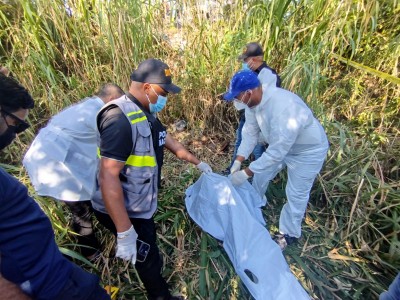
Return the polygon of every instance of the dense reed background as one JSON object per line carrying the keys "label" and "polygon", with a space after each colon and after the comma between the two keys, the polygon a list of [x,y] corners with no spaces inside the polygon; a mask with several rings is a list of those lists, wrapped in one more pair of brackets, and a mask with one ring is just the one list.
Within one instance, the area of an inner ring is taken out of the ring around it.
{"label": "dense reed background", "polygon": [[[141,60],[151,57],[161,58],[170,65],[176,82],[184,88],[182,94],[170,98],[168,107],[160,116],[167,125],[182,118],[188,122],[187,131],[177,134],[170,125],[172,133],[195,153],[219,171],[227,166],[230,154],[222,151],[222,145],[228,141],[233,142],[236,116],[233,108],[218,101],[216,95],[225,90],[231,76],[240,66],[236,59],[247,42],[258,41],[266,48],[265,58],[283,77],[283,86],[299,95],[308,103],[327,131],[331,147],[326,164],[313,189],[300,245],[286,250],[286,257],[293,271],[314,299],[375,299],[387,287],[400,268],[400,163],[399,113],[400,101],[400,2],[395,0],[336,0],[196,1],[80,0],[68,1],[68,10],[62,0],[10,1],[2,0],[0,4],[0,63],[9,67],[15,77],[31,91],[37,103],[29,118],[32,128],[1,154],[2,166],[29,185],[29,180],[20,164],[21,158],[36,133],[50,117],[65,107],[92,93],[104,82],[116,82],[126,89],[130,73]],[[161,247],[166,265],[165,273],[175,293],[185,294],[189,299],[248,299],[248,295],[217,242],[199,229],[189,218],[184,209],[184,190],[200,176],[197,171],[167,154],[163,192],[160,196],[160,209],[156,216]],[[85,267],[100,274],[105,284],[119,285],[121,299],[141,298],[143,292],[132,267],[106,258],[94,265],[85,264],[73,250],[75,245],[67,236],[68,217],[61,206],[48,199],[35,196],[53,222],[59,245]],[[284,202],[285,175],[281,174],[268,191],[270,205],[263,211],[272,231],[277,224],[280,208]],[[112,238],[104,231],[100,232],[107,249],[112,249]]]}

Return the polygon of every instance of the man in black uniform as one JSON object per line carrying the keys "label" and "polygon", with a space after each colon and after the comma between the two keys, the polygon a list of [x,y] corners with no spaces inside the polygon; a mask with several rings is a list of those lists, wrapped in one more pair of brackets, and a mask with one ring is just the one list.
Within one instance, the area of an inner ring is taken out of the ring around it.
{"label": "man in black uniform", "polygon": [[161,275],[162,262],[156,242],[156,233],[153,215],[157,207],[157,195],[161,169],[163,162],[163,151],[165,147],[181,159],[196,165],[202,172],[211,173],[211,168],[205,163],[200,161],[181,144],[170,136],[156,115],[166,104],[168,94],[179,93],[181,89],[172,83],[170,68],[160,60],[148,59],[139,64],[138,68],[131,74],[131,81],[127,95],[108,103],[98,114],[97,123],[100,136],[100,166],[98,179],[100,188],[92,200],[97,219],[117,236],[117,249],[116,256],[130,261],[134,264],[147,291],[148,299],[178,299],[170,295],[167,283]]}

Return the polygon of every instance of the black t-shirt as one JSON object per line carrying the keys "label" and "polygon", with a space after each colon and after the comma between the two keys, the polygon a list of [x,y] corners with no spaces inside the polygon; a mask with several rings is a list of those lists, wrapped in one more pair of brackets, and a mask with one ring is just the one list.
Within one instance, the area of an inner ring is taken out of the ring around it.
{"label": "black t-shirt", "polygon": [[134,96],[127,92],[127,97],[138,106],[141,108],[146,117],[151,130],[153,143],[153,148],[155,151],[157,162],[159,169],[159,175],[161,172],[161,168],[163,164],[163,160],[164,154],[163,152],[167,134],[166,129],[159,119],[154,115],[144,109],[142,105]]}
{"label": "black t-shirt", "polygon": [[113,159],[125,162],[131,154],[133,143],[131,138],[132,134],[131,130],[131,126],[127,118],[117,105],[111,105],[99,115],[97,120],[100,137],[100,155],[104,157]]}
{"label": "black t-shirt", "polygon": [[146,116],[151,130],[153,143],[153,147],[155,152],[157,162],[158,170],[158,187],[161,188],[161,169],[163,165],[164,153],[164,144],[165,146],[167,132],[165,127],[157,117],[144,109],[142,105],[134,96],[127,92],[127,97],[142,109]]}
{"label": "black t-shirt", "polygon": [[[100,137],[100,155],[109,158],[125,162],[131,154],[133,145],[131,129],[131,125],[125,115],[117,105],[111,105],[99,115],[97,120]],[[163,164],[163,151],[167,132],[161,121],[143,108],[140,102],[128,93],[127,97],[142,109],[146,116],[152,133],[153,143],[153,147],[155,151],[159,174],[158,182],[161,183],[161,168]]]}

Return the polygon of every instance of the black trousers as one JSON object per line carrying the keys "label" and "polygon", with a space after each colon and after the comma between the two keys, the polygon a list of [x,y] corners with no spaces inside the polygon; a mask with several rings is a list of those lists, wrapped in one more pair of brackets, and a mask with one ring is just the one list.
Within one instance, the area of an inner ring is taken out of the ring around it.
{"label": "black trousers", "polygon": [[78,234],[77,237],[78,244],[83,246],[78,248],[80,252],[84,257],[89,257],[94,254],[99,250],[101,246],[93,231],[93,222],[92,224],[93,210],[92,205],[90,200],[88,201],[63,201],[70,210],[72,214],[72,224],[71,226],[73,231]]}
{"label": "black trousers", "polygon": [[[167,300],[171,298],[171,295],[168,288],[168,285],[165,280],[161,275],[162,261],[156,242],[156,232],[153,218],[149,219],[141,219],[131,218],[130,220],[135,230],[138,235],[138,239],[149,244],[150,246],[150,250],[145,260],[142,262],[136,261],[135,267],[139,275],[139,276],[145,287],[148,295],[148,300]],[[101,224],[112,232],[116,237],[117,232],[114,224],[110,216],[101,212],[94,210],[97,219]]]}

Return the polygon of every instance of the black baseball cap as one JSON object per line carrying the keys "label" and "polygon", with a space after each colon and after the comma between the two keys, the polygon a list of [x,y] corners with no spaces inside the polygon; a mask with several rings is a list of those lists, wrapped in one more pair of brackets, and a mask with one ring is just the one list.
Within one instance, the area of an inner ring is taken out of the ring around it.
{"label": "black baseball cap", "polygon": [[256,42],[250,42],[252,43],[248,43],[244,49],[242,54],[238,57],[238,60],[243,60],[249,57],[253,57],[260,56],[264,55],[264,52],[260,44]]}
{"label": "black baseball cap", "polygon": [[144,61],[139,64],[136,70],[134,70],[130,76],[130,80],[137,82],[157,84],[169,93],[175,94],[180,92],[181,88],[173,84],[172,83],[171,72],[168,65],[160,60],[151,58]]}

